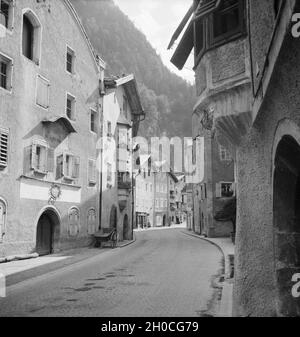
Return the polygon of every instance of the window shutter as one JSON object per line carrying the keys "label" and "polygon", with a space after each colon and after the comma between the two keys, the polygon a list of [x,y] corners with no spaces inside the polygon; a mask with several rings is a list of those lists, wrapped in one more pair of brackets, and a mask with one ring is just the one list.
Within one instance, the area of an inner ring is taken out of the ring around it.
{"label": "window shutter", "polygon": [[50,148],[48,148],[47,155],[47,171],[50,172],[54,172],[54,150]]}
{"label": "window shutter", "polygon": [[93,160],[89,160],[88,165],[88,177],[89,183],[96,183],[96,162]]}
{"label": "window shutter", "polygon": [[0,204],[0,241],[2,241],[2,238],[5,232],[5,220],[6,210],[5,206],[1,201]]}
{"label": "window shutter", "polygon": [[46,173],[47,171],[47,166],[48,148],[44,147],[41,147],[41,151],[40,156],[41,156],[40,161],[40,165],[39,170]]}
{"label": "window shutter", "polygon": [[75,179],[79,178],[80,161],[80,158],[78,157],[73,157],[73,163],[72,178],[76,178]]}
{"label": "window shutter", "polygon": [[221,198],[222,197],[221,188],[221,183],[217,183],[216,186],[216,198]]}
{"label": "window shutter", "polygon": [[31,151],[31,169],[36,170],[37,168],[37,146],[36,144],[32,144]]}
{"label": "window shutter", "polygon": [[56,162],[56,179],[58,179],[62,178],[63,174],[63,155],[61,155],[57,157]]}
{"label": "window shutter", "polygon": [[8,162],[8,132],[5,131],[0,129],[0,166],[5,167],[7,166]]}
{"label": "window shutter", "polygon": [[41,106],[45,108],[48,108],[49,106],[49,90],[50,86],[48,81],[39,76],[38,75],[37,84],[37,92],[36,103]]}

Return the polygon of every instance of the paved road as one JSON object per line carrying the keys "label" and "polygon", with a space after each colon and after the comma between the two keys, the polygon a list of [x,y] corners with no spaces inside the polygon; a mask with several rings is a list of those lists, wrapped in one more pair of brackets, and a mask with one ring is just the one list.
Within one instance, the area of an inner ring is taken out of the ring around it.
{"label": "paved road", "polygon": [[207,306],[215,292],[211,285],[212,278],[220,272],[222,256],[218,249],[205,241],[183,234],[181,229],[154,230],[136,233],[137,241],[133,244],[124,248],[106,251],[102,254],[38,277],[23,282],[8,288],[8,296],[4,299],[0,299],[0,316],[86,316],[109,317],[129,316],[134,317],[160,316],[171,317],[198,317],[200,312],[207,310]]}

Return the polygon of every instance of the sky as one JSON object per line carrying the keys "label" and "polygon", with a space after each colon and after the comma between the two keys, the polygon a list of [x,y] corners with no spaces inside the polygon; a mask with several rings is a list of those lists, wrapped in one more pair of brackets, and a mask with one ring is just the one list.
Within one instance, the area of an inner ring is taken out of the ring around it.
{"label": "sky", "polygon": [[113,0],[118,6],[134,23],[136,27],[144,33],[151,44],[157,51],[166,66],[171,70],[191,83],[194,83],[193,60],[191,56],[182,71],[179,71],[170,61],[176,47],[176,43],[172,50],[168,51],[167,48],[173,34],[189,8],[192,3],[192,0]]}

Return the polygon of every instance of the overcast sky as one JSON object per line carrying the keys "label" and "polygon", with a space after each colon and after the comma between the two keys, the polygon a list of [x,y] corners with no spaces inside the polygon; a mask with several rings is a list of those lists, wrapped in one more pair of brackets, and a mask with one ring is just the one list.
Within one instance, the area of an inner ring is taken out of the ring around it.
{"label": "overcast sky", "polygon": [[134,23],[146,36],[149,41],[161,57],[166,66],[190,82],[194,81],[193,63],[191,57],[181,72],[169,62],[175,49],[167,52],[167,47],[173,34],[189,8],[193,0],[114,0],[119,7]]}

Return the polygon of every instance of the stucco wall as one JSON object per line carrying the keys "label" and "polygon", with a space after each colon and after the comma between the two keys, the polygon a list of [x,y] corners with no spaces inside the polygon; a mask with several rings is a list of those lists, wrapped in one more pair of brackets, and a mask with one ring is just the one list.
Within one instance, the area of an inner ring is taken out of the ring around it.
{"label": "stucco wall", "polygon": [[[0,40],[0,52],[11,58],[13,62],[12,88],[11,92],[0,89],[0,127],[7,127],[10,131],[8,168],[0,173],[0,196],[6,200],[8,205],[7,212],[6,232],[3,242],[0,246],[0,255],[32,252],[35,248],[37,218],[41,210],[49,203],[45,200],[36,200],[24,199],[20,194],[20,176],[24,174],[24,148],[29,145],[33,137],[42,135],[51,145],[55,144],[55,156],[62,150],[67,148],[81,158],[80,167],[80,177],[76,183],[80,188],[80,202],[62,202],[58,200],[55,204],[61,217],[61,238],[60,245],[54,248],[64,248],[87,244],[91,238],[87,232],[87,212],[91,207],[96,209],[98,223],[98,199],[99,193],[97,185],[89,186],[87,181],[88,159],[97,159],[96,147],[97,135],[90,132],[90,120],[89,116],[91,108],[98,110],[98,70],[89,48],[77,22],[63,1],[46,1],[40,4],[33,0],[15,1],[14,14],[14,28],[12,32],[7,32],[6,36]],[[30,8],[38,18],[41,24],[41,53],[39,65],[24,57],[21,50],[22,24],[22,14],[24,10]],[[52,132],[40,123],[43,119],[55,116],[65,116],[66,106],[66,91],[77,97],[74,127],[78,133],[62,135],[62,139],[58,139],[57,134],[59,126]],[[36,104],[36,81],[38,73],[50,81],[50,88],[49,109],[44,109]],[[80,230],[78,236],[72,238],[68,234],[68,211],[73,206],[78,207],[80,212]],[[66,73],[66,56],[67,44],[75,51],[75,74]],[[49,189],[54,179],[53,175],[49,174],[40,179],[48,183]],[[74,187],[74,191],[79,188]]]}
{"label": "stucco wall", "polygon": [[[287,119],[299,126],[300,122],[299,111],[300,102],[299,93],[299,84],[300,66],[299,62],[300,52],[300,39],[293,39],[289,34],[284,44],[273,75],[272,80],[259,115],[248,136],[237,153],[238,200],[237,241],[235,266],[236,270],[234,296],[234,314],[244,316],[274,316],[278,314],[277,301],[278,297],[275,268],[275,250],[273,216],[273,182],[272,178],[273,168],[273,161],[272,156],[274,151],[273,144],[277,128],[281,121]],[[289,134],[291,129],[287,129],[285,134]],[[284,289],[290,295],[289,289]],[[261,25],[265,24],[262,19]]]}

